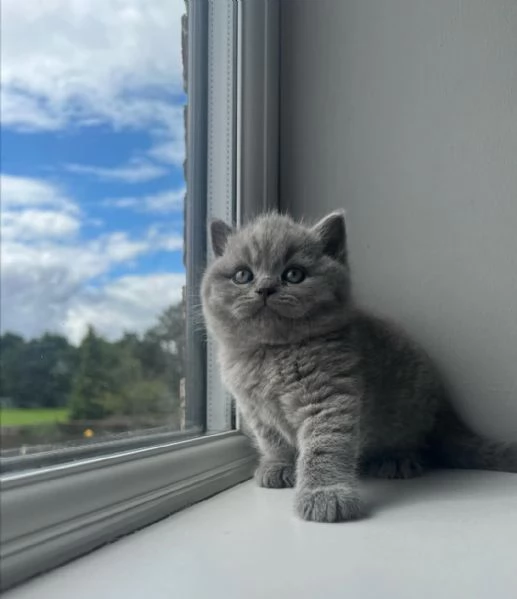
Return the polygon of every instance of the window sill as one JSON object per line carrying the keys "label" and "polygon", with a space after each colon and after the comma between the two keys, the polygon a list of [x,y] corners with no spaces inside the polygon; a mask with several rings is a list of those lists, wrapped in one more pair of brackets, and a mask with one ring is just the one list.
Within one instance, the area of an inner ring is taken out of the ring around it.
{"label": "window sill", "polygon": [[247,479],[251,476],[255,461],[255,453],[245,436],[236,431],[169,444],[113,454],[32,471],[6,475],[1,480],[1,514],[0,581],[2,588],[8,588],[34,575],[48,570],[171,514]]}
{"label": "window sill", "polygon": [[301,522],[292,513],[292,491],[272,491],[259,489],[249,482],[236,487],[15,589],[6,594],[6,599],[57,599],[102,597],[132,599],[202,598],[249,599],[268,597],[340,599],[345,596],[366,599],[486,598],[511,599],[517,584],[514,541],[517,531],[517,475],[481,472],[441,472],[410,481],[369,481],[364,484],[364,493],[372,511],[372,517],[360,522],[337,525],[320,525]]}

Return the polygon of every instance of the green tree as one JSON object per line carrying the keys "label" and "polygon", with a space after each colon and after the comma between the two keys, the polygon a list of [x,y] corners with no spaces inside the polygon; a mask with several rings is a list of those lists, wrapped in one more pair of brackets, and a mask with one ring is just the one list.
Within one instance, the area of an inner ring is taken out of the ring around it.
{"label": "green tree", "polygon": [[172,397],[170,390],[164,381],[159,379],[151,380],[140,379],[131,384],[126,385],[124,389],[117,393],[109,395],[106,399],[106,406],[112,414],[138,417],[151,416],[155,416],[159,414],[172,414],[177,406],[176,398]]}
{"label": "green tree", "polygon": [[186,333],[185,310],[184,303],[180,302],[167,308],[158,318],[158,324],[149,331],[153,335],[163,343],[164,347],[178,356],[182,364],[185,358],[186,344]]}
{"label": "green tree", "polygon": [[185,323],[183,302],[169,307],[160,315],[156,324],[141,337],[133,333],[127,333],[118,341],[112,343],[100,337],[91,326],[78,348],[71,346],[65,337],[53,334],[46,334],[37,339],[26,341],[20,336],[7,333],[0,338],[0,396],[11,398],[16,405],[22,407],[49,407],[69,405],[72,419],[102,419],[112,414],[141,416],[147,414],[172,414],[179,404],[180,382],[184,375],[185,345]]}
{"label": "green tree", "polygon": [[77,349],[71,346],[65,337],[58,335],[46,333],[38,340],[29,343],[29,347],[34,366],[31,375],[41,382],[40,392],[38,405],[45,407],[61,407],[67,405],[72,388],[77,364]]}
{"label": "green tree", "polygon": [[6,333],[1,339],[0,369],[1,375],[1,396],[11,397],[17,407],[58,407],[66,405],[70,394],[76,363],[76,351],[63,336],[48,333],[39,338],[26,342],[19,336]]}
{"label": "green tree", "polygon": [[118,392],[111,395],[108,402],[110,411],[115,414],[140,416],[153,415],[171,415],[179,406],[179,394],[180,380],[183,375],[183,361],[179,354],[184,352],[184,331],[181,306],[173,306],[164,311],[157,323],[140,338],[136,334],[126,333],[116,344],[118,357],[120,361],[115,373],[116,380],[121,381]]}
{"label": "green tree", "polygon": [[183,303],[178,303],[167,308],[158,318],[158,323],[144,334],[139,356],[144,368],[144,371],[162,376],[176,396],[179,396],[179,389],[180,381],[185,375],[186,335],[184,309]]}
{"label": "green tree", "polygon": [[0,338],[0,397],[10,398],[15,401],[18,389],[17,386],[20,376],[21,365],[20,356],[25,343],[21,336],[10,333],[5,333]]}
{"label": "green tree", "polygon": [[114,368],[116,364],[116,353],[110,344],[97,335],[93,327],[89,327],[88,331],[81,343],[79,350],[79,363],[71,397],[70,410],[72,419],[101,419],[109,414],[109,400],[116,391],[114,377]]}

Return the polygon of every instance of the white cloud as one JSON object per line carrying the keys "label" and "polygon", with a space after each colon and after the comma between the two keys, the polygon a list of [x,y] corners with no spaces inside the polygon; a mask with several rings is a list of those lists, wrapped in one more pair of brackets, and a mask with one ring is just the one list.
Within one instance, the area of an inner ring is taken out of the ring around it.
{"label": "white cloud", "polygon": [[106,258],[110,263],[119,262],[130,260],[143,253],[147,252],[150,248],[149,243],[145,240],[130,240],[125,232],[116,232],[107,236],[101,237],[92,244],[92,249],[103,253]]}
{"label": "white cloud", "polygon": [[141,198],[136,197],[121,197],[123,198],[109,199],[104,201],[103,205],[111,207],[122,208],[136,208],[141,200]]}
{"label": "white cloud", "polygon": [[15,89],[9,89],[3,86],[0,90],[0,112],[2,123],[15,129],[27,132],[30,131],[43,131],[47,130],[52,131],[60,128],[64,125],[65,115],[61,115],[52,108],[46,105],[34,97],[31,97]]}
{"label": "white cloud", "polygon": [[183,238],[177,235],[163,235],[160,240],[160,249],[168,251],[178,251],[183,249],[184,245]]}
{"label": "white cloud", "polygon": [[177,212],[183,211],[185,192],[185,187],[174,190],[169,190],[147,195],[140,196],[116,198],[105,200],[104,204],[110,206],[120,208],[130,208],[137,211],[161,214]]}
{"label": "white cloud", "polygon": [[36,179],[2,174],[0,177],[0,194],[2,210],[7,210],[30,207],[49,208],[63,210],[67,212],[78,212],[78,208],[62,189],[59,185]]}
{"label": "white cloud", "polygon": [[2,120],[4,125],[24,129],[57,129],[72,121],[78,123],[106,122],[114,126],[157,126],[169,130],[171,108],[169,98],[182,91],[181,16],[185,11],[184,0],[23,0],[2,0]]}
{"label": "white cloud", "polygon": [[157,249],[169,251],[178,251],[183,249],[184,243],[183,236],[173,232],[170,232],[168,225],[164,224],[159,224],[149,227],[146,233],[146,238],[151,246]]}
{"label": "white cloud", "polygon": [[183,241],[181,236],[170,232],[163,224],[151,227],[139,238],[131,238],[124,232],[116,231],[88,240],[80,240],[80,213],[74,201],[58,187],[44,181],[2,175],[0,182],[2,190],[7,190],[7,202],[2,204],[1,302],[2,330],[11,330],[32,338],[46,331],[56,331],[67,335],[76,343],[90,322],[102,333],[113,338],[128,330],[141,332],[154,320],[158,312],[178,297],[184,277],[180,274],[126,276],[113,280],[108,278],[114,267],[121,265],[128,267],[140,256],[161,250],[176,251],[182,249]]}
{"label": "white cloud", "polygon": [[[181,166],[184,154],[184,132],[183,109],[176,101],[182,93],[181,16],[185,11],[185,0],[2,0],[2,21],[1,118],[3,127],[18,131],[54,131],[103,123],[114,130],[129,129],[142,130],[151,135],[151,146],[135,159],[112,169],[89,164],[70,165],[73,172],[113,181],[144,182],[166,175],[169,165]],[[2,329],[18,331],[29,338],[46,330],[62,332],[77,341],[89,321],[103,334],[116,337],[125,327],[138,332],[151,323],[158,311],[179,296],[183,275],[136,275],[109,281],[116,266],[127,267],[140,256],[159,250],[179,251],[183,244],[182,237],[162,227],[152,227],[138,239],[120,231],[85,240],[81,236],[84,223],[92,224],[67,191],[52,182],[4,175],[1,179],[2,235],[1,275]],[[177,200],[171,193],[147,198],[153,212],[166,213]]]}
{"label": "white cloud", "polygon": [[179,166],[182,165],[185,155],[185,144],[183,136],[176,139],[173,139],[169,141],[158,142],[149,150],[148,155],[152,158],[158,161]]}
{"label": "white cloud", "polygon": [[78,219],[68,214],[49,210],[25,210],[20,213],[13,211],[2,215],[2,237],[5,242],[6,239],[29,240],[51,237],[60,238],[69,237],[79,232],[80,224]]}
{"label": "white cloud", "polygon": [[185,196],[185,188],[180,188],[182,189],[168,191],[144,197],[144,203],[146,211],[156,213],[164,213],[180,211],[182,210]]}
{"label": "white cloud", "polygon": [[122,277],[100,289],[86,290],[74,299],[68,306],[63,324],[64,331],[73,343],[79,343],[86,332],[88,325],[91,324],[106,337],[112,340],[118,338],[126,331],[141,333],[154,324],[159,313],[173,303],[180,301],[185,278],[183,274],[173,273]]}
{"label": "white cloud", "polygon": [[126,331],[141,333],[154,323],[158,314],[170,304],[180,300],[185,278],[183,274],[175,273],[124,276],[96,287],[88,284],[95,272],[105,272],[107,266],[94,251],[87,259],[80,260],[75,264],[70,261],[92,251],[89,247],[70,252],[66,251],[59,256],[47,250],[43,257],[40,252],[31,251],[26,247],[18,247],[18,256],[8,248],[11,258],[2,268],[2,330],[14,331],[30,338],[48,331],[56,332],[66,335],[72,343],[79,343],[89,325],[93,325],[98,332],[110,339],[117,339]]}
{"label": "white cloud", "polygon": [[66,170],[76,173],[90,175],[103,180],[108,180],[121,181],[127,183],[137,183],[144,182],[163,177],[167,174],[168,170],[166,168],[140,160],[134,160],[123,166],[110,168],[87,165],[73,164],[66,165]]}
{"label": "white cloud", "polygon": [[0,180],[0,187],[1,209],[0,216],[2,240],[4,244],[10,241],[35,241],[47,238],[66,238],[75,235],[80,229],[79,209],[60,187],[41,180],[5,175],[1,175]]}

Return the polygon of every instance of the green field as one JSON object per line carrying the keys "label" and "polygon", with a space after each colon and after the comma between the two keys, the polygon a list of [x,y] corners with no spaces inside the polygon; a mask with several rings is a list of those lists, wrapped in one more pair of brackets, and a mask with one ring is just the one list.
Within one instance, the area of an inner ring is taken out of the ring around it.
{"label": "green field", "polygon": [[0,422],[1,426],[19,426],[66,421],[68,417],[68,412],[66,408],[29,409],[8,408],[4,409],[0,409]]}

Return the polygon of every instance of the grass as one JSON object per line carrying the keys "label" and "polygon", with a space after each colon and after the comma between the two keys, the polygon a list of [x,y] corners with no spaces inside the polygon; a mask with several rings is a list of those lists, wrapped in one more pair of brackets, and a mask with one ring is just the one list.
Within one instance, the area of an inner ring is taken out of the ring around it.
{"label": "grass", "polygon": [[66,421],[68,417],[68,412],[66,408],[23,409],[15,408],[0,409],[0,422],[1,426],[23,426]]}

